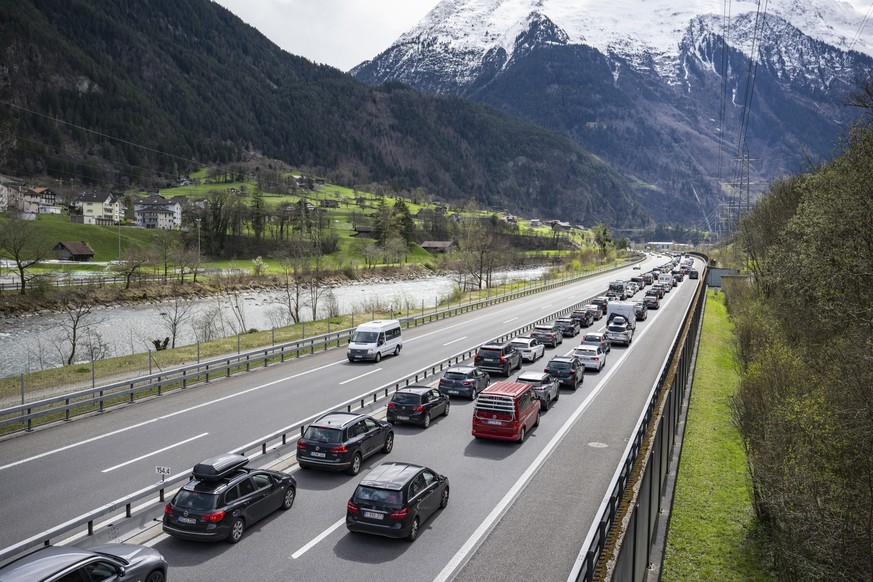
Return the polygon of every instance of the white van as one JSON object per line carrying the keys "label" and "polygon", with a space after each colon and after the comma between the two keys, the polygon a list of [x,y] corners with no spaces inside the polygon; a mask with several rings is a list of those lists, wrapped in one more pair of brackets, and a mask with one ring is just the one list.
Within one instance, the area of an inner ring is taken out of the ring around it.
{"label": "white van", "polygon": [[383,355],[393,354],[397,356],[402,348],[402,335],[400,322],[396,320],[377,320],[357,326],[350,339],[347,354],[348,360],[352,362],[366,360],[380,361]]}

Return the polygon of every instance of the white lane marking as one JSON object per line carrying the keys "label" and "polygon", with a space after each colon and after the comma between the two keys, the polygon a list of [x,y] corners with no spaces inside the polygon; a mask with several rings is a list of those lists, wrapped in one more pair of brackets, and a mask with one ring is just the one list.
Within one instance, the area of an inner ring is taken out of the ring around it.
{"label": "white lane marking", "polygon": [[342,518],[297,551],[290,557],[295,560],[304,554],[345,523],[345,518]]}
{"label": "white lane marking", "polygon": [[360,375],[353,378],[348,379],[339,383],[339,385],[344,385],[377,372],[378,372],[384,369],[380,367]]}
{"label": "white lane marking", "polygon": [[167,419],[201,408],[250,393],[292,379],[339,364],[345,363],[347,359],[328,364],[254,387],[210,401],[154,418],[146,421],[77,442],[30,457],[0,466],[0,470],[11,468],[29,462],[100,440]]}
{"label": "white lane marking", "polygon": [[[477,549],[487,535],[508,510],[536,473],[550,456],[573,427],[582,414],[605,387],[610,379],[620,367],[613,365],[602,377],[598,377],[598,383],[526,470],[468,539],[450,560],[434,580],[434,582],[446,582],[462,564],[466,562],[468,556]],[[640,344],[633,342],[618,359],[623,360],[628,353]],[[644,335],[653,326],[647,326],[638,336]]]}
{"label": "white lane marking", "polygon": [[168,446],[125,462],[103,470],[101,472],[105,474],[114,470],[128,465],[171,449],[180,446],[208,435],[210,433],[206,432],[201,434]]}
{"label": "white lane marking", "polygon": [[503,322],[503,324],[509,323],[513,321],[518,319],[518,317],[513,317]]}
{"label": "white lane marking", "polygon": [[411,342],[438,333],[463,325],[469,325],[469,324],[491,316],[515,309],[519,309],[516,307],[508,307],[501,310],[495,311],[485,315],[449,326],[424,334],[415,337],[404,341],[407,342]]}
{"label": "white lane marking", "polygon": [[465,339],[467,339],[468,336],[465,336],[461,337],[443,344],[443,346],[447,346],[456,342],[461,341]]}
{"label": "white lane marking", "polygon": [[552,306],[552,304],[546,304],[548,305],[541,306],[540,310],[541,309],[545,309],[548,308]]}

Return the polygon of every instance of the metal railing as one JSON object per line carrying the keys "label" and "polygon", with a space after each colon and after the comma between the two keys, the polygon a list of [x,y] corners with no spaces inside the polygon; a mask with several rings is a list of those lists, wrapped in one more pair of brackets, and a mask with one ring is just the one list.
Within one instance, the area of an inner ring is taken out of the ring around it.
{"label": "metal railing", "polygon": [[[681,406],[691,373],[691,362],[696,351],[706,294],[706,265],[694,299],[688,308],[658,378],[653,387],[650,400],[637,425],[635,432],[599,510],[597,518],[589,530],[567,582],[590,582],[597,580],[641,581],[651,559],[651,542],[660,517],[661,504],[670,456],[677,445],[674,438],[681,415]],[[698,255],[707,263],[708,257]]]}
{"label": "metal railing", "polygon": [[[54,541],[63,540],[65,536],[86,527],[88,535],[93,535],[96,522],[103,518],[122,516],[126,518],[133,518],[133,508],[136,503],[165,502],[167,491],[172,491],[179,483],[189,480],[191,473],[191,468],[158,484],[144,488],[28,538],[14,545],[0,550],[0,563],[41,545],[49,545]],[[352,411],[372,407],[391,397],[394,391],[419,382],[472,358],[475,354],[476,347],[458,353],[439,362],[421,369],[397,381],[384,385],[348,400],[334,407],[332,411]],[[256,452],[266,456],[271,449],[276,450],[289,444],[289,440],[294,441],[302,434],[308,424],[323,413],[319,413],[278,430],[235,449],[231,452],[244,455]],[[503,342],[528,332],[536,325],[570,313],[581,306],[589,303],[593,296],[533,321],[491,340],[495,342]]]}
{"label": "metal railing", "polygon": [[[329,333],[230,355],[102,385],[0,409],[0,428],[31,431],[38,422],[70,421],[73,416],[103,411],[114,405],[134,403],[138,397],[159,396],[170,390],[183,390],[198,382],[208,383],[217,377],[230,377],[234,372],[249,371],[254,367],[266,367],[272,362],[281,362],[341,345],[349,340],[355,328],[347,328]],[[460,305],[400,319],[401,323],[407,328],[442,319],[566,285],[604,271],[620,268],[637,261],[633,260],[617,266],[599,269],[592,272],[522,288],[503,294]]]}

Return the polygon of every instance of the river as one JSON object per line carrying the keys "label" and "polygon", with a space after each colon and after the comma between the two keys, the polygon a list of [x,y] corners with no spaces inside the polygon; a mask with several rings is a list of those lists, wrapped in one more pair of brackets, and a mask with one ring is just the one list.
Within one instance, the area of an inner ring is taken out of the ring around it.
{"label": "river", "polygon": [[[176,334],[176,346],[195,344],[200,339],[235,336],[238,331],[251,329],[264,330],[287,325],[287,310],[283,305],[282,294],[275,290],[259,290],[208,298],[200,298],[183,302],[191,307]],[[361,313],[364,321],[373,308],[389,308],[404,313],[408,309],[432,308],[451,294],[456,285],[454,280],[446,275],[418,279],[363,283],[351,283],[333,287],[319,300],[318,317],[326,317],[329,306],[335,304],[335,313]],[[83,319],[79,328],[80,338],[96,338],[94,343],[104,346],[104,358],[146,352],[153,347],[152,340],[169,336],[166,314],[172,314],[174,307],[172,300],[156,303],[96,308]],[[5,377],[60,366],[63,355],[69,350],[63,326],[66,314],[45,314],[22,317],[7,317],[0,320],[0,376]],[[545,273],[545,267],[497,273],[493,279],[496,285],[511,280],[537,280]],[[300,312],[304,321],[311,320],[311,309],[307,306]],[[82,350],[78,359],[87,360],[86,350]]]}

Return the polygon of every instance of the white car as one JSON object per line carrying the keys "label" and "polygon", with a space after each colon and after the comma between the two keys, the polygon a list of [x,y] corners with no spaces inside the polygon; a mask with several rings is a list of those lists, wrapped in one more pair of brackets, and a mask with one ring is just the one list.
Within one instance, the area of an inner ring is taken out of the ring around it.
{"label": "white car", "polygon": [[606,355],[601,346],[587,345],[583,345],[575,348],[572,354],[582,362],[586,369],[591,369],[599,371],[606,365]]}
{"label": "white car", "polygon": [[544,344],[540,343],[537,339],[529,337],[518,337],[510,341],[514,348],[521,353],[522,361],[534,362],[538,359],[543,357],[545,348]]}

